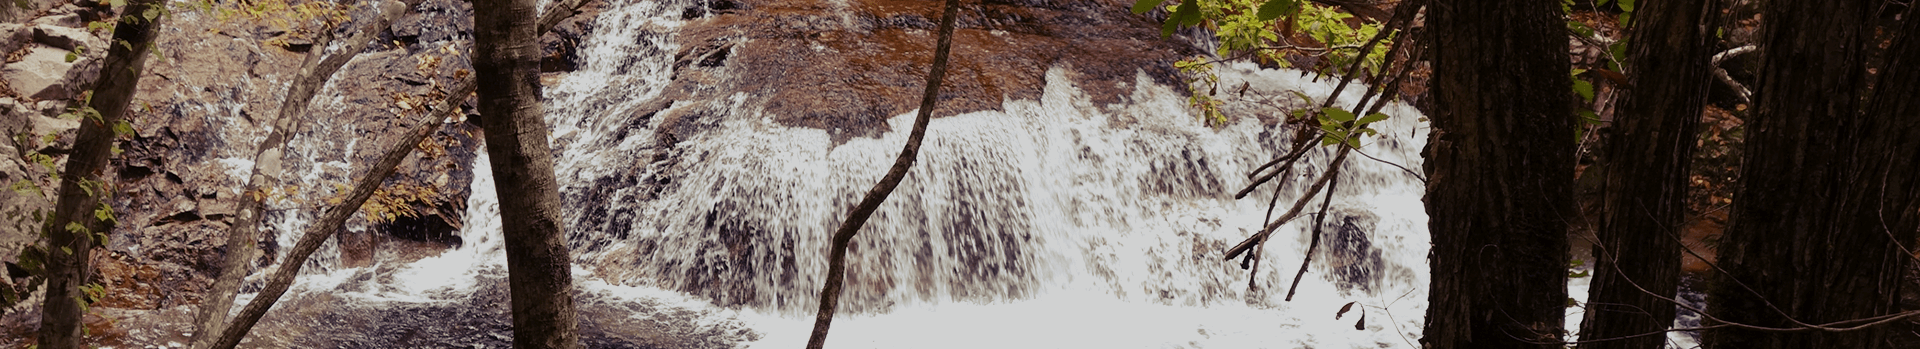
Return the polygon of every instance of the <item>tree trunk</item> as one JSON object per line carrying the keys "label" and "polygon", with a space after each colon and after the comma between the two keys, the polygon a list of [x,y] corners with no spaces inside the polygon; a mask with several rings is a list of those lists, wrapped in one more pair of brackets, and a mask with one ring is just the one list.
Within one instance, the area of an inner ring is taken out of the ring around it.
{"label": "tree trunk", "polygon": [[1681,254],[1678,233],[1685,218],[1689,171],[1696,138],[1695,128],[1709,92],[1713,34],[1718,12],[1715,0],[1642,0],[1631,36],[1628,67],[1632,86],[1619,102],[1604,170],[1604,198],[1594,255],[1594,276],[1580,333],[1582,349],[1631,349],[1664,347],[1666,336],[1662,334],[1645,335],[1667,330],[1674,321],[1675,305],[1660,297],[1673,298],[1677,291]]}
{"label": "tree trunk", "polygon": [[548,140],[548,129],[544,122],[538,68],[539,55],[535,0],[484,0],[475,2],[475,41],[474,66],[477,73],[480,119],[500,201],[500,209],[508,261],[515,348],[576,348],[580,346],[571,288],[571,263],[560,217],[561,207]]}
{"label": "tree trunk", "polygon": [[[1724,321],[1775,328],[1797,328],[1889,314],[1896,310],[1900,278],[1912,256],[1902,249],[1912,245],[1916,229],[1915,160],[1920,157],[1920,122],[1917,117],[1915,64],[1920,64],[1914,41],[1918,26],[1910,16],[1900,28],[1875,28],[1875,12],[1882,6],[1878,1],[1775,0],[1764,3],[1763,55],[1754,113],[1748,120],[1747,155],[1730,225],[1722,238],[1719,264],[1727,271],[1717,276],[1707,309]],[[1707,344],[1715,348],[1882,348],[1888,346],[1885,325],[1849,331],[1765,331],[1730,327],[1707,331]],[[1869,62],[1881,39],[1874,36],[1883,29],[1897,34],[1875,88],[1869,90]],[[1846,323],[1829,327],[1851,327],[1861,323]]]}
{"label": "tree trunk", "polygon": [[102,199],[112,194],[103,178],[117,134],[114,127],[124,120],[163,16],[145,17],[149,9],[164,10],[165,2],[160,0],[135,0],[125,7],[109,44],[109,49],[87,107],[98,112],[98,118],[83,117],[74,146],[60,179],[61,185],[54,213],[42,227],[50,242],[46,251],[48,280],[38,339],[39,348],[52,349],[86,348],[81,341],[81,326],[87,299],[81,288],[88,281],[90,253],[112,228],[113,222],[96,216],[96,209],[107,208]]}
{"label": "tree trunk", "polygon": [[[258,295],[225,328],[214,348],[234,348],[251,329],[290,287],[309,257],[351,217],[371,196],[375,189],[396,171],[398,165],[416,149],[417,145],[442,126],[442,122],[458,109],[458,103],[474,93],[477,83],[472,75],[461,79],[442,101],[427,112],[416,115],[411,122],[417,126],[388,148],[380,159],[357,182],[342,202],[326,209],[313,226],[308,227],[294,247],[289,251],[282,267],[274,272]],[[544,34],[560,21],[578,13],[578,8],[585,4],[585,0],[562,0],[550,5],[541,19],[539,33]]]}
{"label": "tree trunk", "polygon": [[1428,7],[1427,22],[1434,36],[1428,54],[1432,58],[1433,130],[1424,154],[1429,183],[1425,204],[1430,217],[1432,285],[1423,341],[1428,348],[1559,348],[1567,297],[1565,287],[1568,257],[1568,219],[1573,218],[1572,180],[1574,149],[1571,81],[1563,17],[1556,2],[1531,0],[1437,0]]}
{"label": "tree trunk", "polygon": [[272,131],[256,150],[255,160],[234,221],[228,231],[226,255],[220,274],[206,296],[195,318],[195,329],[190,348],[208,348],[224,330],[224,325],[242,280],[248,275],[258,252],[259,228],[264,218],[265,200],[274,195],[273,190],[281,187],[280,182],[284,171],[281,166],[285,156],[285,146],[306,123],[301,119],[312,99],[330,77],[363,50],[401,14],[423,0],[407,0],[403,3],[386,2],[382,14],[354,35],[340,51],[322,61],[321,56],[332,37],[330,27],[313,46],[321,49],[311,52],[291,85],[272,126]]}
{"label": "tree trunk", "polygon": [[824,346],[844,283],[846,251],[850,243],[867,220],[899,184],[917,159],[917,154],[936,103],[947,65],[960,0],[945,0],[933,60],[913,128],[902,151],[888,172],[867,194],[833,235],[829,253],[829,270],[820,295],[816,322],[806,348],[811,349],[820,349]]}

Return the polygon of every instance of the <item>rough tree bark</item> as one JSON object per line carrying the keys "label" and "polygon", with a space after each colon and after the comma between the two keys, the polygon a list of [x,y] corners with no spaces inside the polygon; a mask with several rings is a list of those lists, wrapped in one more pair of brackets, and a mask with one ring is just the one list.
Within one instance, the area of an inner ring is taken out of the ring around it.
{"label": "rough tree bark", "polygon": [[807,345],[808,349],[823,349],[837,305],[838,299],[843,290],[846,253],[849,244],[867,220],[899,184],[917,159],[917,154],[938,98],[938,93],[945,75],[960,0],[945,0],[933,60],[913,128],[902,151],[888,172],[867,194],[833,235],[829,255],[829,270],[820,295],[816,322]]}
{"label": "rough tree bark", "polygon": [[1433,130],[1424,154],[1429,183],[1425,204],[1430,217],[1432,285],[1423,341],[1427,348],[1559,348],[1566,301],[1567,230],[1572,213],[1573,134],[1572,98],[1563,15],[1556,2],[1531,0],[1436,0],[1428,7],[1427,22],[1434,36],[1426,54],[1432,58]]}
{"label": "rough tree bark", "polygon": [[[85,284],[91,267],[89,261],[92,248],[103,242],[94,233],[104,234],[112,229],[112,224],[95,217],[95,210],[103,206],[103,199],[111,194],[103,179],[116,135],[115,126],[124,120],[163,16],[144,16],[150,10],[164,11],[165,2],[160,0],[135,0],[125,7],[109,44],[109,52],[103,63],[93,92],[87,106],[98,112],[98,118],[86,117],[81,120],[76,141],[60,179],[61,185],[53,216],[48,218],[43,228],[50,241],[46,253],[47,292],[42,305],[42,316],[38,337],[39,348],[54,349],[86,348],[81,341],[81,328],[86,298],[81,288]],[[68,230],[70,225],[84,226],[84,231]]]}
{"label": "rough tree bark", "polygon": [[[1916,160],[1920,158],[1920,101],[1916,101],[1920,48],[1915,47],[1920,25],[1911,16],[1897,27],[1876,27],[1879,1],[1772,0],[1764,3],[1763,53],[1753,115],[1748,118],[1747,154],[1730,224],[1721,240],[1719,267],[1707,309],[1724,321],[1775,328],[1803,328],[1842,321],[1828,328],[1863,324],[1845,321],[1886,315],[1896,312],[1899,288],[1917,226]],[[1785,331],[1724,328],[1707,331],[1705,340],[1714,348],[1885,348],[1889,334],[1884,325],[1849,331],[1813,330]],[[1882,39],[1877,32],[1895,36],[1873,89],[1869,62]]]}
{"label": "rough tree bark", "polygon": [[1716,0],[1656,0],[1640,2],[1631,36],[1628,63],[1631,87],[1619,102],[1611,130],[1613,134],[1605,153],[1608,163],[1603,167],[1604,198],[1594,255],[1594,272],[1585,314],[1580,331],[1582,349],[1630,349],[1663,347],[1667,336],[1654,333],[1668,329],[1674,322],[1675,306],[1660,297],[1673,298],[1677,290],[1681,254],[1678,233],[1685,217],[1689,170],[1696,137],[1695,128],[1709,92],[1714,27],[1718,22]]}
{"label": "rough tree bark", "polygon": [[500,210],[507,253],[515,348],[576,348],[580,347],[571,288],[571,262],[560,217],[561,207],[540,97],[537,9],[534,0],[484,0],[475,2],[475,41],[474,66],[477,73],[480,120],[500,199]]}
{"label": "rough tree bark", "polygon": [[[272,123],[272,130],[256,151],[255,161],[246,187],[242,192],[234,224],[230,226],[226,243],[226,257],[220,272],[197,313],[191,348],[208,348],[220,334],[242,281],[251,271],[251,263],[258,253],[259,228],[264,218],[265,200],[274,195],[271,191],[279,187],[283,174],[284,147],[306,123],[301,118],[315,95],[330,77],[364,49],[400,15],[423,0],[405,0],[405,2],[385,2],[381,15],[356,33],[339,52],[321,60],[324,48],[310,53],[291,84],[277,116]],[[325,48],[332,39],[329,27],[313,47]]]}

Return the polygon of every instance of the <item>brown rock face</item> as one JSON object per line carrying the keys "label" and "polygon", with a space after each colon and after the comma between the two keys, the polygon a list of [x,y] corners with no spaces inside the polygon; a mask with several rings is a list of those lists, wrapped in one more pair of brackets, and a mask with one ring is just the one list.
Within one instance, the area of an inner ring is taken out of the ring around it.
{"label": "brown rock face", "polygon": [[[739,0],[709,2],[686,9],[681,17],[693,20],[679,31],[682,50],[675,54],[674,81],[665,100],[719,98],[743,91],[764,99],[764,110],[781,124],[826,129],[838,140],[881,133],[884,119],[915,109],[930,62],[939,1],[897,0],[805,1]],[[1197,52],[1189,45],[1160,37],[1157,23],[1128,11],[1126,2],[1101,0],[1016,0],[963,3],[953,48],[953,58],[935,117],[999,108],[1006,99],[1036,99],[1041,92],[1047,68],[1063,65],[1078,73],[1075,82],[1099,104],[1122,102],[1137,72],[1143,72],[1164,84],[1177,84],[1172,62]],[[664,140],[682,140],[689,130],[681,125],[687,113],[674,113],[659,129]]]}

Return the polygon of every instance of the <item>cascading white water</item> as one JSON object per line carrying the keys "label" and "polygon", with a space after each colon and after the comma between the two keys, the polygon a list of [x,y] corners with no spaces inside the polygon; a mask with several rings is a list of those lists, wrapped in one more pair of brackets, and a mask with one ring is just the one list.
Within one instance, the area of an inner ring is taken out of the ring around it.
{"label": "cascading white water", "polygon": [[[1355,156],[1343,170],[1321,255],[1293,303],[1281,300],[1309,240],[1303,223],[1289,224],[1268,248],[1255,293],[1246,291],[1249,273],[1221,253],[1259,228],[1272,187],[1237,201],[1230,194],[1249,183],[1245,173],[1279,153],[1291,133],[1249,118],[1215,129],[1191,115],[1182,95],[1141,75],[1125,104],[1095,106],[1058,67],[1050,69],[1041,99],[1007,101],[1001,109],[935,119],[913,171],[854,241],[842,314],[851,318],[835,323],[835,344],[860,347],[935,346],[965,336],[952,346],[1085,347],[1102,342],[1124,347],[1240,345],[1411,347],[1424,311],[1427,239],[1420,181],[1401,168]],[[548,91],[548,105],[574,251],[588,278],[636,287],[675,290],[740,309],[771,346],[793,345],[803,337],[824,270],[828,235],[899,151],[913,113],[894,116],[881,136],[836,142],[826,130],[781,126],[743,94],[713,102],[674,102],[664,114],[681,108],[700,109],[703,128],[675,144],[655,144],[660,121],[641,109],[658,97],[670,78],[678,5],[643,2],[616,5],[600,17],[597,31],[582,47],[588,64]],[[1384,112],[1394,116],[1361,151],[1387,162],[1418,169],[1424,133],[1412,108],[1394,104]],[[1231,65],[1222,69],[1223,85],[1250,84],[1249,100],[1287,100],[1294,90],[1319,99],[1331,92],[1331,82],[1312,82],[1297,72]],[[1283,206],[1302,194],[1302,181],[1323,172],[1329,151],[1315,150],[1280,192]],[[1334,322],[1335,311],[1350,300],[1371,306],[1364,330],[1353,330],[1353,314]],[[1280,113],[1243,103],[1228,107],[1242,113]],[[1360,97],[1356,87],[1338,100],[1348,106]]]}
{"label": "cascading white water", "polygon": [[[1182,95],[1140,74],[1123,104],[1095,105],[1068,77],[1070,67],[1053,67],[1039,100],[1007,100],[1000,109],[933,119],[917,164],[862,232],[850,253],[848,286],[831,342],[837,347],[1414,347],[1425,309],[1427,235],[1418,177],[1389,163],[1418,169],[1425,132],[1414,109],[1395,103],[1360,151],[1382,161],[1353,156],[1342,170],[1321,251],[1292,302],[1282,299],[1309,241],[1307,217],[1281,228],[1256,276],[1223,258],[1222,251],[1260,229],[1273,185],[1237,201],[1231,194],[1250,182],[1245,174],[1283,150],[1292,132],[1248,117],[1216,129],[1195,118]],[[584,67],[547,90],[547,107],[576,265],[584,313],[628,308],[627,317],[675,316],[692,331],[760,347],[791,347],[804,340],[824,270],[828,237],[851,206],[880,177],[904,143],[913,112],[892,117],[879,137],[837,141],[825,130],[778,125],[744,93],[709,102],[674,101],[668,109],[700,108],[702,128],[674,144],[655,144],[660,121],[639,110],[659,98],[670,79],[681,3],[613,3],[596,21],[594,34],[581,45]],[[324,271],[296,288],[296,293],[340,292],[371,308],[458,303],[502,282],[504,261],[491,180],[481,155],[460,249],[406,265]],[[1295,72],[1234,64],[1220,68],[1223,86],[1249,85],[1245,98],[1225,106],[1234,115],[1278,114],[1272,103],[1301,106],[1289,90],[1324,99],[1333,85]],[[1325,167],[1331,151],[1316,149],[1279,185],[1282,212]],[[1335,312],[1352,301],[1368,319],[1357,330],[1352,312],[1335,321]],[[1337,105],[1356,103],[1361,88],[1350,86]]]}

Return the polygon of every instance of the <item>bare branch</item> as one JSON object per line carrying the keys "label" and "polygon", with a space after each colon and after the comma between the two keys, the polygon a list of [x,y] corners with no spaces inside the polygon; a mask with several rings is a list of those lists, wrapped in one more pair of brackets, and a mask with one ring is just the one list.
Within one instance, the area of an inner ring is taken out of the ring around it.
{"label": "bare branch", "polygon": [[1314,220],[1309,248],[1303,256],[1303,260],[1297,273],[1290,286],[1285,300],[1290,302],[1297,291],[1297,287],[1311,263],[1312,258],[1316,251],[1321,238],[1324,220],[1333,196],[1334,188],[1337,188],[1339,167],[1329,168],[1328,176],[1332,178],[1328,186],[1327,192],[1323,197],[1323,204]]}
{"label": "bare branch", "polygon": [[[1242,242],[1227,250],[1225,260],[1230,260],[1258,244],[1263,243],[1274,230],[1297,217],[1306,204],[1328,184],[1335,172],[1331,170],[1322,174],[1301,198],[1297,200],[1287,213],[1269,223],[1262,230]],[[1351,149],[1343,144],[1334,159],[1329,163],[1329,168],[1335,168],[1344,162]]]}

